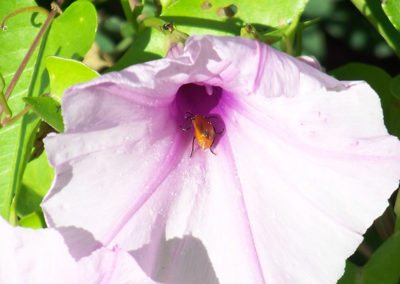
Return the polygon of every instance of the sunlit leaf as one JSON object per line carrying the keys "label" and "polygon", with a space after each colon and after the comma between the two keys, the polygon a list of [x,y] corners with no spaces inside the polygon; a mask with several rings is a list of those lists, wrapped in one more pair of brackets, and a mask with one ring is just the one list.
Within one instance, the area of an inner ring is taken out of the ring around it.
{"label": "sunlit leaf", "polygon": [[163,18],[173,22],[184,32],[191,34],[195,34],[199,33],[204,34],[208,33],[217,34],[230,34],[239,35],[240,29],[244,23],[267,27],[275,27],[289,24],[297,21],[301,14],[304,10],[307,0],[286,0],[282,1],[266,0],[261,3],[257,1],[231,0],[178,0],[173,2],[164,8],[161,15]]}
{"label": "sunlit leaf", "polygon": [[44,196],[47,192],[50,187],[52,180],[54,176],[54,169],[49,165],[46,154],[44,151],[38,158],[31,161],[27,164],[22,182],[22,189],[19,193],[17,201],[16,209],[19,216],[24,216],[31,213],[36,211],[40,211],[40,204]]}
{"label": "sunlit leaf", "polygon": [[[56,54],[65,57],[82,58],[93,43],[97,25],[97,18],[95,8],[89,1],[78,1],[71,4],[64,13],[55,19],[46,38],[45,43],[40,46],[39,52],[33,55],[9,100],[9,104],[14,114],[23,109],[25,105],[21,97],[34,97],[44,93],[48,90],[49,79],[45,70],[44,60],[47,56]],[[30,156],[31,148],[39,121],[34,114],[30,113],[11,125],[0,130],[0,187],[0,212],[4,217],[8,218],[11,201],[15,192],[19,191],[24,168]],[[44,20],[43,16],[32,17],[23,14],[9,20],[7,31],[0,31],[0,40],[2,44],[0,48],[0,72],[4,75],[7,86],[13,75]],[[19,7],[34,5],[34,1],[23,0],[18,2],[18,6],[12,1],[0,1],[0,17]]]}
{"label": "sunlit leaf", "polygon": [[51,95],[57,99],[61,99],[63,95],[65,90],[75,84],[76,84],[88,81],[99,76],[97,72],[91,69],[81,62],[75,60],[67,59],[59,57],[51,56],[46,59],[46,66],[49,74],[50,80],[50,91]]}
{"label": "sunlit leaf", "polygon": [[[15,189],[19,187],[19,183],[26,158],[28,154],[26,145],[31,134],[34,130],[38,123],[34,116],[30,115],[20,120],[11,125],[1,129],[0,130],[0,214],[8,220],[9,210]],[[21,62],[45,18],[43,15],[36,15],[22,14],[9,19],[7,23],[7,30],[0,30],[0,72],[3,76],[7,87],[9,85],[14,73]],[[34,73],[34,68],[37,51],[28,63],[13,92],[8,101],[9,106],[14,114],[22,111],[25,106],[22,97],[28,96],[31,80]],[[33,0],[23,0],[17,1],[0,1],[0,18],[4,17],[9,13],[19,8],[36,5]]]}
{"label": "sunlit leaf", "polygon": [[154,29],[148,28],[142,32],[122,57],[110,70],[120,70],[131,65],[145,62],[151,60],[162,58],[166,54],[167,48],[166,36],[164,36],[161,32]]}
{"label": "sunlit leaf", "polygon": [[38,97],[32,97],[24,98],[24,100],[27,104],[31,106],[33,111],[38,114],[41,119],[45,121],[55,129],[59,132],[64,132],[64,127],[61,112],[61,106],[59,102],[52,98],[47,96],[40,96]]}
{"label": "sunlit leaf", "polygon": [[38,78],[39,82],[34,85],[34,93],[42,94],[48,91],[49,83],[49,78],[47,73],[45,70],[45,61],[47,57],[55,55],[66,58],[82,59],[90,48],[94,41],[97,28],[97,16],[95,8],[89,1],[78,1],[71,4],[53,23],[50,29],[46,42],[42,51],[42,55],[38,72],[42,75]]}
{"label": "sunlit leaf", "polygon": [[[304,10],[307,0],[292,0],[280,1],[268,0],[264,1],[262,5],[255,1],[200,0],[177,0],[175,1],[162,1],[163,9],[161,14],[161,18],[168,22],[173,22],[179,31],[190,34],[239,35],[244,23],[251,23],[258,27],[262,26],[264,28],[271,27],[284,26],[293,22],[297,22],[301,14]],[[146,30],[141,33],[125,54],[111,70],[119,70],[130,65],[156,59],[165,56],[168,45],[168,38],[158,31],[159,27],[153,27],[152,31]]]}
{"label": "sunlit leaf", "polygon": [[386,1],[382,1],[382,7],[385,13],[388,17],[391,22],[396,29],[400,31],[400,1],[396,0],[384,0]]}
{"label": "sunlit leaf", "polygon": [[387,17],[383,10],[381,5],[381,1],[359,0],[350,0],[360,12],[365,16],[381,35],[385,40],[390,47],[395,51],[398,56],[400,56],[400,33],[394,28],[392,24]]}
{"label": "sunlit leaf", "polygon": [[24,227],[35,229],[44,228],[46,224],[45,221],[43,214],[41,211],[37,211],[39,212],[33,212],[23,217],[19,220],[18,225]]}

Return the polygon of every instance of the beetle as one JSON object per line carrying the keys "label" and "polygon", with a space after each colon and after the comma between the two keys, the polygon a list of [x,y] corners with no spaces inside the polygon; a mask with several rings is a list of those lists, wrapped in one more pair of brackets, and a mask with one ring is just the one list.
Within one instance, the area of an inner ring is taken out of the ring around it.
{"label": "beetle", "polygon": [[224,129],[220,131],[216,131],[215,127],[211,120],[213,119],[218,119],[218,117],[214,116],[193,115],[192,113],[188,112],[185,115],[185,120],[191,119],[192,127],[183,128],[181,129],[185,131],[190,129],[193,127],[194,133],[192,141],[192,147],[190,157],[192,157],[194,149],[194,145],[195,139],[202,150],[210,149],[210,152],[216,155],[212,148],[214,144],[215,140],[215,135],[223,133]]}

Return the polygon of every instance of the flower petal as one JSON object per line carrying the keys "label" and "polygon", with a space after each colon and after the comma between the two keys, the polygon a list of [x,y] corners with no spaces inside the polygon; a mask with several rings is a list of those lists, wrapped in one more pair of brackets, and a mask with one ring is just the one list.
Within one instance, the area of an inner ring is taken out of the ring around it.
{"label": "flower petal", "polygon": [[[182,154],[173,149],[179,149],[182,142],[181,136],[177,135],[178,127],[171,123],[168,110],[161,108],[146,108],[147,112],[143,110],[143,115],[133,114],[134,118],[130,122],[132,116],[119,124],[110,124],[108,129],[97,129],[76,133],[72,131],[66,134],[51,136],[46,139],[46,150],[50,153],[49,160],[56,168],[56,178],[52,189],[46,197],[43,204],[48,225],[54,226],[58,224],[71,225],[87,229],[99,240],[103,241],[113,234],[113,230],[118,231],[123,224],[124,215],[129,215],[126,208],[131,208],[133,214],[151,194],[177,162]],[[135,111],[136,105],[125,98],[112,95],[105,90],[100,93],[98,88],[88,89],[84,95],[79,98],[78,111],[72,114],[68,112],[69,104],[74,104],[75,99],[74,94],[66,98],[64,103],[67,111],[66,119],[73,119],[86,109],[89,111],[84,115],[95,115],[99,111],[89,109],[95,98],[98,105],[108,105],[108,108],[117,108],[107,114],[118,116],[125,113],[129,116],[129,110]],[[110,121],[103,117],[105,126]],[[98,217],[101,223],[95,221]]]}
{"label": "flower petal", "polygon": [[[67,129],[65,134],[48,137],[45,143],[51,162],[56,168],[56,180],[43,205],[49,226],[77,226],[89,231],[104,245],[116,245],[130,252],[147,274],[157,281],[172,283],[326,283],[335,282],[343,272],[344,260],[356,249],[366,229],[385,208],[388,198],[398,184],[400,169],[400,145],[398,139],[389,136],[384,126],[378,96],[363,82],[340,82],[297,60],[257,42],[238,38],[190,37],[183,50],[176,50],[169,58],[131,67],[120,73],[112,73],[89,83],[72,88],[62,102]],[[176,114],[171,107],[179,88],[188,83],[222,87],[223,93],[215,110],[224,120],[225,130],[216,147],[217,156],[197,151],[189,158],[190,136],[183,134],[175,119]]]}
{"label": "flower petal", "polygon": [[70,253],[69,249],[78,249],[81,245],[77,240],[81,235],[81,240],[88,238],[81,233],[84,231],[73,228],[63,228],[63,233],[69,234],[73,231],[76,239],[75,243],[70,243],[71,247],[67,246],[60,232],[54,229],[49,229],[35,230],[17,227],[13,228],[7,222],[0,218],[0,248],[1,252],[0,257],[0,283],[7,283],[124,283],[122,280],[131,281],[134,283],[155,283],[148,278],[143,272],[132,257],[124,251],[117,249],[111,250],[104,248],[99,249],[89,256],[82,258],[77,262]]}
{"label": "flower petal", "polygon": [[115,248],[111,249],[102,248],[94,252],[90,257],[82,259],[79,264],[81,269],[85,271],[86,276],[85,280],[80,279],[75,283],[101,283],[114,284],[129,283],[152,284],[158,284],[152,280],[143,272],[138,264],[132,256],[116,246]]}
{"label": "flower petal", "polygon": [[346,85],[307,64],[289,56],[257,41],[236,37],[191,36],[181,54],[175,54],[177,61],[190,62],[191,65],[185,64],[179,67],[179,72],[190,74],[190,80],[185,82],[203,82],[210,85],[219,86],[227,91],[232,92],[237,96],[249,96],[254,97],[263,96],[267,97],[284,96],[296,96],[301,92],[307,92],[319,87],[336,88],[342,88]]}
{"label": "flower petal", "polygon": [[[332,283],[340,277],[344,270],[344,260],[351,255],[362,239],[362,235],[376,217],[383,213],[388,204],[387,200],[398,184],[400,168],[400,147],[398,139],[388,136],[380,116],[368,125],[368,115],[380,113],[379,102],[371,89],[364,84],[352,87],[342,93],[328,92],[309,99],[305,102],[298,98],[285,98],[269,101],[270,106],[262,109],[268,113],[268,117],[254,109],[249,113],[245,110],[227,122],[232,159],[236,165],[255,242],[259,255],[260,261],[267,279],[275,283]],[[276,110],[267,112],[269,108]],[[321,112],[319,119],[317,111]],[[324,117],[328,117],[326,124]]]}
{"label": "flower petal", "polygon": [[120,244],[127,250],[133,250],[133,254],[146,272],[158,281],[170,283],[260,283],[265,282],[254,245],[238,183],[231,171],[226,170],[231,166],[230,161],[219,157],[224,157],[225,152],[219,151],[216,157],[209,153],[204,158],[203,153],[196,152],[192,158],[184,157],[176,168],[168,176],[153,195],[133,217],[125,225],[112,242]]}
{"label": "flower petal", "polygon": [[36,231],[28,229],[18,228],[13,228],[1,218],[0,221],[0,247],[1,252],[0,257],[0,283],[40,283],[47,282],[60,283],[58,280],[65,281],[61,283],[72,283],[77,279],[83,278],[82,272],[80,272],[75,261],[69,253],[67,248],[61,235],[52,229]]}

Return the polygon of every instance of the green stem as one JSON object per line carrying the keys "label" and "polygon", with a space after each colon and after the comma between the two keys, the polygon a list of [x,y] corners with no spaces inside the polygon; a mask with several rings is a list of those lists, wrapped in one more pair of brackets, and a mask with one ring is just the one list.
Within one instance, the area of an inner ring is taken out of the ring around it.
{"label": "green stem", "polygon": [[307,28],[315,25],[321,21],[321,18],[316,18],[309,20],[302,23],[301,22],[302,29],[306,29]]}
{"label": "green stem", "polygon": [[4,111],[8,117],[11,117],[12,115],[11,109],[7,103],[6,99],[5,99],[3,91],[5,86],[5,82],[3,77],[0,73],[0,90],[1,88],[0,95],[0,104],[1,108],[0,109],[0,114],[2,110],[3,111]]}
{"label": "green stem", "polygon": [[8,222],[13,226],[17,226],[18,220],[16,209],[16,198],[14,197],[11,204],[9,212]]}
{"label": "green stem", "polygon": [[31,108],[31,106],[26,106],[25,108],[14,116],[10,118],[6,117],[1,123],[1,126],[4,127],[12,124],[21,118],[27,113],[28,113]]}
{"label": "green stem", "polygon": [[298,17],[292,21],[287,28],[284,33],[283,41],[285,52],[289,54],[294,56],[296,55],[295,52],[296,49],[294,45],[295,45],[296,34],[298,29],[299,21],[299,17]]}
{"label": "green stem", "polygon": [[394,50],[398,57],[400,57],[400,35],[390,22],[386,16],[380,5],[381,1],[372,0],[350,0],[360,12],[364,15],[380,34],[385,40],[390,47]]}
{"label": "green stem", "polygon": [[135,8],[135,6],[133,7],[132,8],[129,2],[131,2],[128,0],[120,0],[123,11],[126,18],[130,23],[134,24],[135,22],[135,20],[133,16],[133,12]]}
{"label": "green stem", "polygon": [[7,116],[10,117],[12,116],[12,112],[3,93],[4,92],[0,92],[0,104],[1,108],[0,111],[4,111]]}
{"label": "green stem", "polygon": [[289,54],[294,56],[294,52],[293,43],[292,37],[286,36],[284,38],[283,36],[284,48],[285,52]]}

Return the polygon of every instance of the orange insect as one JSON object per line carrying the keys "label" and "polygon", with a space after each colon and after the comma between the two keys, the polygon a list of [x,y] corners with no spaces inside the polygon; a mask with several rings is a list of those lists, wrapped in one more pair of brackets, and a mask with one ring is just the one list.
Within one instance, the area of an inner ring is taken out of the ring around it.
{"label": "orange insect", "polygon": [[[215,141],[216,134],[222,134],[224,130],[217,132],[211,120],[213,118],[217,118],[216,116],[212,116],[194,115],[189,112],[185,114],[185,120],[190,119],[194,130],[194,134],[192,142],[192,147],[190,157],[192,157],[194,149],[194,141],[196,140],[201,149],[205,150],[210,148],[210,152],[216,155],[212,148]],[[183,128],[184,132],[192,127]]]}

